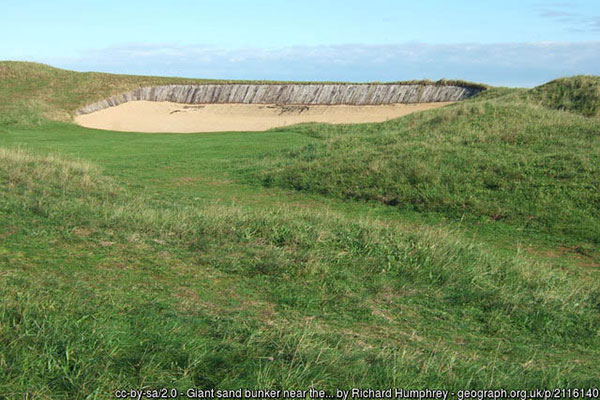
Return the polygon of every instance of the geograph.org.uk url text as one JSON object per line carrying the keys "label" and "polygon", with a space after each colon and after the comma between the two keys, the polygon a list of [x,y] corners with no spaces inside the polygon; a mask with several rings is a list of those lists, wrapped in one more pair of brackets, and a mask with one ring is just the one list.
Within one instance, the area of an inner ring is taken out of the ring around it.
{"label": "geograph.org.uk url text", "polygon": [[337,399],[341,400],[356,399],[440,399],[463,400],[467,399],[484,400],[494,400],[507,399],[511,400],[564,399],[600,399],[600,388],[568,388],[540,389],[488,389],[451,391],[440,389],[406,389],[402,388],[370,389],[361,388],[341,389],[330,391],[311,388],[307,390],[251,389],[244,388],[231,390],[208,389],[192,388],[185,390],[181,390],[174,388],[161,388],[157,389],[118,389],[114,391],[114,397],[118,399],[241,399]]}

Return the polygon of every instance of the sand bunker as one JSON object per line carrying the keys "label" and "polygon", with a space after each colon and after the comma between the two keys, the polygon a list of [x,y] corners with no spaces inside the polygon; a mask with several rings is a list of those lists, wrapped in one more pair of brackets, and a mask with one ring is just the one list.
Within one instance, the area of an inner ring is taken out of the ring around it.
{"label": "sand bunker", "polygon": [[85,127],[118,131],[191,133],[197,132],[238,131],[258,131],[305,122],[348,123],[380,122],[399,117],[415,112],[444,106],[452,102],[446,102],[357,106],[343,105],[313,105],[309,106],[295,105],[229,104],[188,105],[168,102],[134,101],[75,117],[76,123]]}

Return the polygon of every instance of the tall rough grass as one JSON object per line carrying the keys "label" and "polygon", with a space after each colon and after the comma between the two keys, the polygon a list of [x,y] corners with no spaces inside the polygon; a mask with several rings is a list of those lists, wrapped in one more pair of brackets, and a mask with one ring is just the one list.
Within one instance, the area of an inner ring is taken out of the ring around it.
{"label": "tall rough grass", "polygon": [[[117,385],[155,387],[163,385],[217,387],[335,387],[407,385],[458,388],[498,385],[509,387],[533,387],[540,384],[563,386],[594,385],[587,366],[598,344],[600,287],[596,281],[517,255],[506,257],[443,229],[415,229],[371,219],[353,220],[338,214],[287,207],[259,211],[230,206],[165,208],[147,198],[130,196],[88,163],[30,154],[22,150],[0,150],[0,212],[27,230],[33,248],[20,243],[21,253],[0,251],[5,279],[2,283],[0,312],[0,366],[5,372],[0,378],[0,392],[52,398],[106,397]],[[571,364],[571,351],[582,359],[581,364]],[[102,253],[116,265],[103,266]],[[85,240],[73,234],[86,231]],[[530,361],[543,359],[544,367]],[[163,255],[166,249],[179,255]],[[140,263],[134,268],[119,266]],[[110,254],[100,250],[109,245]],[[43,261],[34,254],[45,254]]]}
{"label": "tall rough grass", "polygon": [[457,220],[463,219],[501,221],[525,230],[561,235],[566,238],[597,244],[600,237],[600,135],[600,124],[597,119],[591,119],[564,112],[552,111],[534,104],[508,101],[506,97],[513,98],[514,92],[497,98],[487,95],[482,98],[381,124],[337,126],[307,125],[295,129],[322,140],[319,144],[310,144],[303,149],[279,154],[276,162],[258,175],[266,186],[275,185],[342,198],[380,202],[398,208],[440,213]]}
{"label": "tall rough grass", "polygon": [[567,111],[583,115],[589,117],[596,117],[600,116],[600,76],[577,76],[577,77],[557,79],[533,89],[524,96],[529,102],[537,102],[548,108]]}

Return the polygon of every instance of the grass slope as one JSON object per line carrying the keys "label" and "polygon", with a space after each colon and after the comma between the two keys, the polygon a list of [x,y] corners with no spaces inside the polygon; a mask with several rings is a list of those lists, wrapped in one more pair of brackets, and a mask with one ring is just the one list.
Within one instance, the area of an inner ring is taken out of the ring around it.
{"label": "grass slope", "polygon": [[[386,387],[467,389],[480,388],[598,387],[600,291],[596,240],[575,226],[593,227],[584,217],[596,218],[597,196],[585,186],[597,184],[596,121],[534,104],[523,107],[522,125],[514,122],[527,90],[493,89],[468,103],[384,123],[355,126],[309,125],[257,133],[228,133],[193,135],[123,133],[93,130],[46,120],[41,110],[59,110],[58,99],[72,108],[76,97],[59,90],[67,79],[46,87],[26,72],[0,84],[0,93],[14,92],[0,106],[0,271],[0,398],[109,399],[117,387],[290,388]],[[391,206],[376,197],[372,202],[340,200],[346,181],[358,182],[351,188],[375,193],[369,178],[385,193],[394,186],[381,174],[401,156],[421,163],[410,171],[411,163],[393,164],[408,170],[399,178],[437,173],[428,163],[448,167],[458,175],[420,181],[426,200],[452,195],[448,211],[434,202]],[[281,189],[307,174],[315,174],[309,183],[327,188],[322,195],[312,188]],[[479,180],[505,175],[494,198]],[[525,194],[539,183],[551,188],[543,202]],[[523,229],[527,206],[544,216]],[[464,195],[460,184],[473,189],[466,207],[452,206]],[[99,87],[114,79],[116,87],[132,77],[99,76]],[[341,169],[326,175],[322,172],[336,156]],[[544,206],[557,211],[559,203],[567,209],[557,216],[544,213]],[[357,166],[350,169],[336,146]],[[364,163],[370,157],[379,158],[381,165]],[[507,190],[505,182],[521,187],[521,191]],[[479,169],[451,160],[473,161]],[[487,211],[506,210],[501,219]],[[533,206],[519,205],[517,198],[533,202]]]}
{"label": "grass slope", "polygon": [[546,84],[538,87],[531,91],[527,97],[529,101],[538,102],[543,105],[552,109],[568,111],[590,117],[596,117],[600,116],[600,76],[577,76],[577,77],[557,79]]}
{"label": "grass slope", "polygon": [[120,75],[90,72],[81,73],[55,68],[41,64],[21,62],[6,62],[0,62],[0,125],[9,126],[27,126],[38,125],[46,119],[69,121],[73,112],[80,107],[90,103],[96,101],[143,86],[212,82],[210,81],[189,79]]}
{"label": "grass slope", "polygon": [[[544,232],[578,242],[584,247],[597,246],[600,240],[600,120],[557,111],[515,99],[515,93],[525,99],[546,91],[546,85],[527,92],[508,93],[497,97],[488,92],[482,98],[380,124],[337,126],[303,126],[294,130],[320,139],[318,143],[312,143],[301,149],[280,154],[277,166],[260,174],[263,183],[333,196],[338,198],[376,201],[400,208],[439,213],[456,220],[467,219],[473,222],[484,220],[501,221],[522,230]],[[550,107],[558,109],[565,100],[558,100]],[[578,112],[588,108],[581,106]]]}
{"label": "grass slope", "polygon": [[442,229],[415,229],[370,220],[356,221],[339,214],[285,207],[260,211],[231,206],[171,207],[129,194],[89,164],[5,149],[0,152],[1,206],[3,239],[0,251],[3,277],[0,319],[2,347],[0,392],[16,395],[28,390],[33,397],[81,398],[95,394],[107,399],[116,385],[130,387],[265,387],[287,388],[317,386],[327,390],[354,385],[465,388],[485,387],[592,386],[596,381],[589,373],[597,360],[600,289],[596,281],[586,281],[584,274],[565,271],[518,256],[502,257]]}

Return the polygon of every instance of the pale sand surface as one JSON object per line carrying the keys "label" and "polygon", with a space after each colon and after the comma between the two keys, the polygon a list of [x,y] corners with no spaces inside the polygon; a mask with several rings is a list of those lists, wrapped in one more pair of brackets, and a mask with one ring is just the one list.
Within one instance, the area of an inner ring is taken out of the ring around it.
{"label": "pale sand surface", "polygon": [[379,122],[409,114],[415,112],[444,106],[452,102],[358,106],[340,105],[317,105],[305,106],[293,105],[287,106],[255,104],[221,104],[189,105],[167,102],[133,101],[88,114],[77,116],[75,120],[77,124],[91,128],[119,131],[144,132],[166,132],[179,133],[233,131],[260,131],[272,128],[306,122],[347,123]]}

